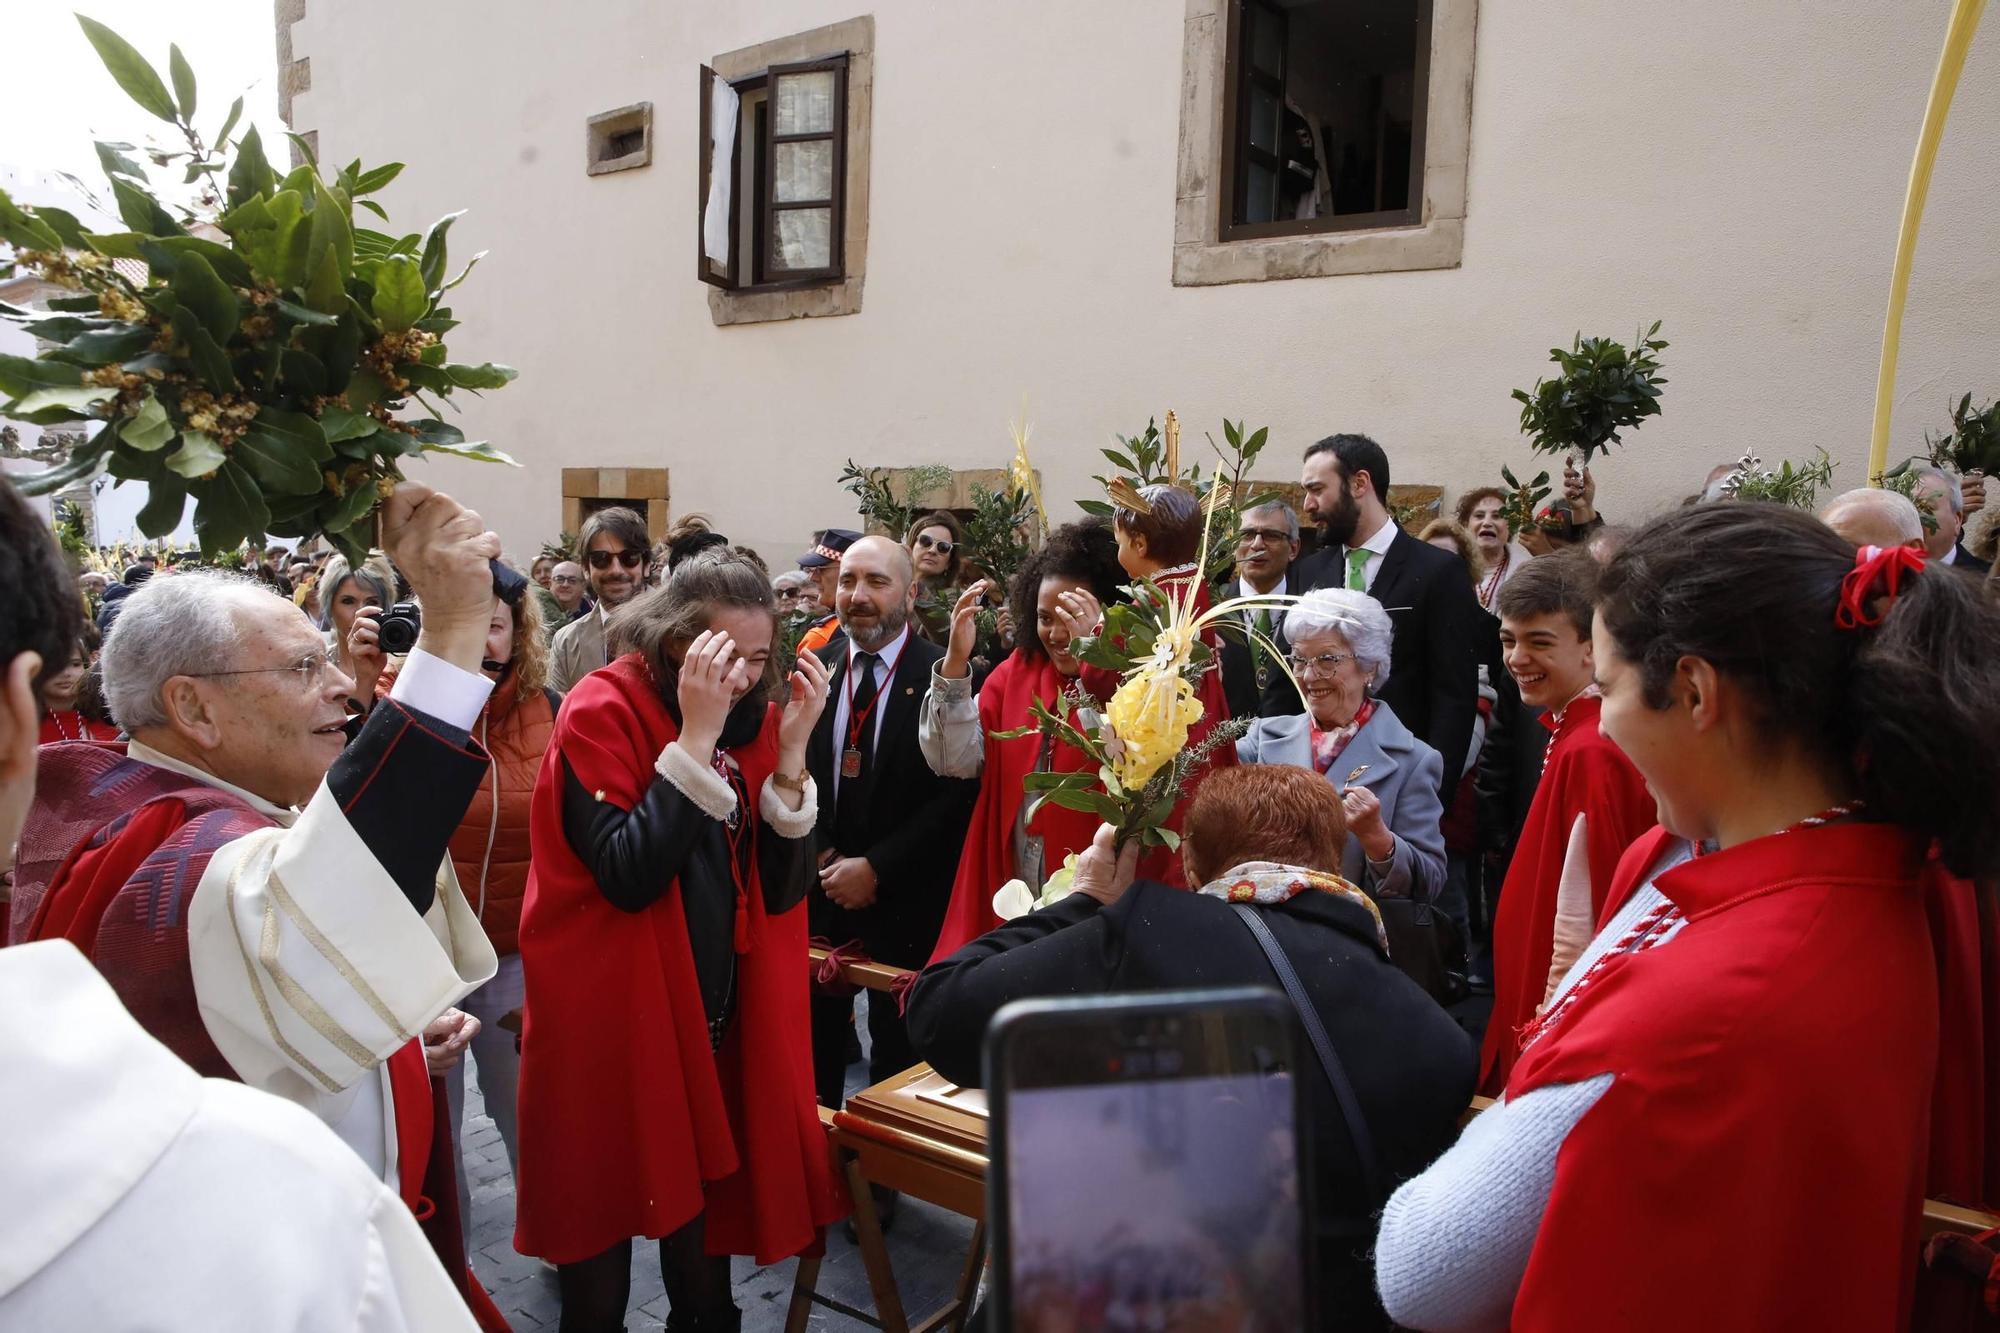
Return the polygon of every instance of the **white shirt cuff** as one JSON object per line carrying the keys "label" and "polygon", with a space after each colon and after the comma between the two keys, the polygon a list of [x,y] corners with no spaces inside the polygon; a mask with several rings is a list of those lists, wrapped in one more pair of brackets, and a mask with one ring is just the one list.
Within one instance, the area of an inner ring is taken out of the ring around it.
{"label": "white shirt cuff", "polygon": [[390,692],[390,698],[467,732],[472,730],[493,689],[493,683],[483,675],[469,672],[421,649],[414,649],[406,658]]}

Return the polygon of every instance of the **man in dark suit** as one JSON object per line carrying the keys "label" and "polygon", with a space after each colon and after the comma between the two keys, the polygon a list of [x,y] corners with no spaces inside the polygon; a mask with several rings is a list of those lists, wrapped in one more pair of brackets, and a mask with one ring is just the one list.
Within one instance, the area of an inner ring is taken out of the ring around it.
{"label": "man in dark suit", "polygon": [[[1918,470],[1914,497],[1919,506],[1928,507],[1936,525],[1926,534],[1926,553],[1930,559],[1968,572],[1982,578],[1990,568],[1990,562],[1981,560],[1969,552],[1963,543],[1964,515],[1967,507],[1964,482],[1956,475],[1933,466]],[[1984,505],[1984,478],[1979,478],[1976,509]]]}
{"label": "man in dark suit", "polygon": [[[906,549],[886,537],[857,539],[842,555],[834,605],[844,634],[820,652],[830,669],[830,700],[808,746],[807,758],[819,795],[820,882],[808,898],[811,931],[837,945],[854,941],[876,962],[921,969],[937,942],[978,786],[976,781],[936,777],[918,743],[918,709],[943,650],[910,632],[907,621],[914,603],[914,571]],[[816,1091],[823,1104],[838,1108],[841,1104],[852,997],[814,995],[812,1016]],[[875,993],[868,1004],[872,1083],[918,1063],[895,998]]]}
{"label": "man in dark suit", "polygon": [[[1216,586],[1215,600],[1274,593],[1295,594],[1303,590],[1298,583],[1299,524],[1296,512],[1284,501],[1275,502],[1241,513],[1233,581]],[[1220,627],[1220,662],[1224,691],[1233,717],[1259,716],[1262,696],[1272,683],[1284,679],[1283,671],[1271,660],[1271,653],[1250,635],[1251,629],[1275,641],[1284,618],[1282,608],[1242,612]]]}
{"label": "man in dark suit", "polygon": [[[1302,589],[1335,586],[1364,590],[1385,606],[1394,626],[1390,675],[1378,694],[1411,730],[1444,758],[1444,794],[1448,801],[1466,764],[1477,712],[1477,601],[1461,560],[1402,532],[1388,510],[1389,462],[1381,445],[1365,435],[1339,434],[1320,440],[1306,450],[1302,478],[1305,516],[1320,528],[1323,549],[1300,563],[1298,583]],[[1263,712],[1268,716],[1302,711],[1298,695],[1289,680],[1280,675],[1266,692]]]}

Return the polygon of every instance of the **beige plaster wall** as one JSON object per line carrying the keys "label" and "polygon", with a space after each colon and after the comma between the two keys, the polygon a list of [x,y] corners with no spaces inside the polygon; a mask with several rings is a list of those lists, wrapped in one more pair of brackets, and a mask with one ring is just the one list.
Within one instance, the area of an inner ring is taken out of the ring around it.
{"label": "beige plaster wall", "polygon": [[[1507,392],[1542,373],[1546,348],[1578,329],[1622,335],[1657,317],[1671,341],[1665,415],[1601,468],[1601,507],[1619,521],[1668,504],[1748,445],[1770,460],[1827,446],[1846,485],[1861,484],[1888,271],[1906,173],[1949,5],[1943,0],[1609,6],[1577,0],[1489,0],[1480,7],[1463,265],[1456,269],[1188,288],[1170,283],[1185,0],[1020,0],[972,6],[920,0],[764,0],[753,6],[589,0],[558,7],[517,0],[309,0],[290,37],[312,78],[291,104],[296,128],[318,130],[324,157],[410,163],[384,200],[409,230],[457,207],[456,250],[493,252],[457,298],[457,359],[511,361],[522,379],[472,407],[467,424],[527,461],[521,475],[451,462],[424,471],[480,505],[519,552],[557,529],[562,466],[669,466],[676,509],[705,509],[723,530],[776,556],[801,549],[807,529],[853,519],[832,479],[841,461],[997,466],[1010,452],[1006,421],[1027,403],[1051,500],[1080,495],[1110,436],[1175,406],[1195,442],[1227,412],[1273,428],[1269,475],[1290,477],[1299,448],[1336,428],[1371,431],[1389,446],[1398,479],[1464,488],[1528,461]],[[873,12],[876,58],[866,305],[853,316],[717,328],[695,270],[697,64],[715,54]],[[2000,149],[2000,17],[1990,15],[1968,65],[1933,186],[1906,324],[1895,433],[1911,449],[1960,391],[2000,392],[2000,216],[1991,195]],[[653,166],[593,179],[584,173],[582,124],[591,113],[650,99],[657,110]]]}

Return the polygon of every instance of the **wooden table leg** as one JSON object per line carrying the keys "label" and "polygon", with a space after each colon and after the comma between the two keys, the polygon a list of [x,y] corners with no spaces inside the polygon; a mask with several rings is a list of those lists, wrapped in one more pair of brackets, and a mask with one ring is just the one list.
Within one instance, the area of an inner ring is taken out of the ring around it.
{"label": "wooden table leg", "polygon": [[797,1269],[785,1326],[785,1333],[806,1333],[808,1322],[823,1256],[815,1255],[801,1255],[797,1262]]}
{"label": "wooden table leg", "polygon": [[985,1256],[985,1226],[983,1220],[975,1223],[966,1263],[956,1294],[958,1309],[951,1325],[952,1333],[961,1333],[973,1309]]}
{"label": "wooden table leg", "polygon": [[848,1155],[844,1164],[844,1172],[852,1202],[858,1245],[870,1283],[877,1314],[886,1333],[908,1333],[908,1321],[902,1306],[869,1186],[856,1157]]}

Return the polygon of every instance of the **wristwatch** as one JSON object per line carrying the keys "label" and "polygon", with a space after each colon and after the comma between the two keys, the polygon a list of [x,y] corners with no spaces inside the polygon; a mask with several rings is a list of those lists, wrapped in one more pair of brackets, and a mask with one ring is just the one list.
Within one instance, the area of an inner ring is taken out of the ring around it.
{"label": "wristwatch", "polygon": [[771,782],[778,787],[804,793],[811,779],[809,769],[802,768],[795,777],[775,770],[771,775]]}

